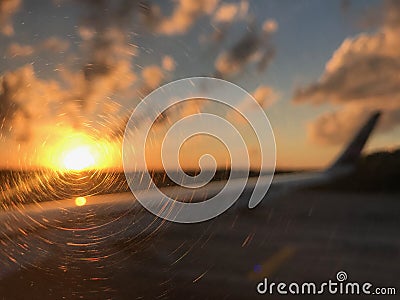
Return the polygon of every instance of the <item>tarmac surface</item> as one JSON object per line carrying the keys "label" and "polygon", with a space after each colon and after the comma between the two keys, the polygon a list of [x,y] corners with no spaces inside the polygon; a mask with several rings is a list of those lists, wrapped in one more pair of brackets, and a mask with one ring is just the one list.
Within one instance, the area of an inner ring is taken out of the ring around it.
{"label": "tarmac surface", "polygon": [[[230,299],[320,299],[322,295],[279,295],[276,291],[272,294],[258,295],[256,287],[260,281],[293,283],[337,281],[337,272],[345,272],[348,277],[345,282],[370,282],[374,287],[395,287],[397,295],[376,296],[332,295],[325,291],[323,299],[398,299],[400,271],[400,199],[399,194],[370,194],[304,190],[272,198],[268,196],[259,207],[249,210],[231,208],[228,212],[210,221],[197,224],[176,224],[158,219],[143,209],[122,213],[97,215],[88,211],[84,213],[65,211],[66,217],[62,220],[45,220],[29,230],[24,228],[14,235],[4,234],[0,239],[0,299]],[[245,192],[239,201],[246,201],[250,193]]]}

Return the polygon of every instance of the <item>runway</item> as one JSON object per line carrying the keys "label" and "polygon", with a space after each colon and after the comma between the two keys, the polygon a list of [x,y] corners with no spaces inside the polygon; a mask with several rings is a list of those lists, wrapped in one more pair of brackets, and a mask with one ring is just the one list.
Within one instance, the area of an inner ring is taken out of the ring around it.
{"label": "runway", "polygon": [[[29,230],[1,237],[0,261],[2,266],[0,285],[0,294],[3,299],[42,299],[69,299],[73,298],[100,299],[243,299],[262,298],[319,299],[322,295],[259,295],[256,289],[257,283],[266,278],[275,282],[322,282],[335,279],[338,271],[345,271],[351,281],[370,282],[375,286],[399,288],[400,268],[400,242],[399,238],[400,218],[400,207],[399,194],[370,194],[304,190],[270,199],[268,195],[256,210],[232,209],[210,221],[197,224],[176,224],[160,220],[131,202],[125,202],[136,207],[127,213],[102,214],[100,218],[88,208],[85,212],[65,210],[67,222],[48,221],[47,225],[41,222]],[[351,299],[355,297],[324,294],[326,299]],[[247,201],[249,193],[245,192],[239,201]],[[387,295],[383,299],[397,299]],[[380,299],[375,295],[366,298]]]}

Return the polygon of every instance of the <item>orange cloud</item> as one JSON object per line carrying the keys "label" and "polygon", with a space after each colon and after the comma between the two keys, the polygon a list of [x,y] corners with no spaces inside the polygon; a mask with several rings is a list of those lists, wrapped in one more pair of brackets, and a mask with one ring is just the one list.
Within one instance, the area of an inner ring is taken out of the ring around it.
{"label": "orange cloud", "polygon": [[271,106],[276,100],[278,96],[276,91],[272,88],[268,86],[264,85],[259,85],[253,93],[253,96],[259,105],[265,108]]}
{"label": "orange cloud", "polygon": [[265,32],[268,33],[273,33],[277,31],[278,29],[278,23],[275,21],[277,20],[269,19],[264,22],[262,27]]}
{"label": "orange cloud", "polygon": [[159,66],[155,65],[149,65],[151,66],[146,66],[142,71],[142,78],[145,84],[148,88],[152,90],[158,87],[162,82],[164,78],[164,74],[162,69]]}
{"label": "orange cloud", "polygon": [[69,42],[65,40],[61,39],[57,37],[51,37],[46,39],[42,42],[37,45],[24,45],[16,43],[11,43],[8,47],[6,51],[7,56],[12,58],[21,57],[25,57],[30,56],[41,51],[50,51],[56,53],[62,53],[68,50],[69,46]]}
{"label": "orange cloud", "polygon": [[14,34],[14,29],[12,23],[12,18],[14,14],[18,11],[21,5],[21,0],[0,0],[0,32],[5,35],[10,36]]}
{"label": "orange cloud", "polygon": [[213,17],[214,22],[221,23],[228,23],[232,22],[235,17],[238,13],[240,8],[240,4],[228,3],[223,3],[216,11]]}
{"label": "orange cloud", "polygon": [[41,44],[41,48],[45,50],[51,51],[55,53],[62,53],[68,50],[69,46],[70,46],[68,41],[62,39],[57,37],[50,37],[42,42]]}
{"label": "orange cloud", "polygon": [[6,52],[7,56],[12,57],[23,57],[32,55],[34,53],[34,49],[32,46],[28,45],[22,45],[17,43],[13,43],[7,48]]}
{"label": "orange cloud", "polygon": [[171,57],[171,56],[167,55],[163,57],[162,63],[162,67],[167,71],[171,72],[175,70],[176,64],[175,60]]}
{"label": "orange cloud", "polygon": [[14,134],[20,140],[27,140],[33,128],[31,123],[47,116],[51,115],[50,104],[56,102],[61,102],[66,95],[56,81],[50,80],[42,80],[36,77],[32,64],[29,64],[12,72],[6,72],[2,77],[0,81],[1,86],[0,91],[0,119],[2,123],[1,131],[6,134]]}
{"label": "orange cloud", "polygon": [[169,35],[182,34],[186,33],[192,26],[197,19],[203,15],[210,15],[214,10],[219,0],[178,0],[176,4],[172,14],[168,17],[154,15],[153,17],[158,18],[157,22],[156,31],[161,34]]}

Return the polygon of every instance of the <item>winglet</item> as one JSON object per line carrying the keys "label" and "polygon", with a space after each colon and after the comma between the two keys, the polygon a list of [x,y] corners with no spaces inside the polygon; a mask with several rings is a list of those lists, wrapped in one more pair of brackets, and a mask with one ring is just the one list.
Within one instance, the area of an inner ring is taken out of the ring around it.
{"label": "winglet", "polygon": [[336,160],[328,169],[329,170],[341,168],[343,167],[354,166],[359,158],[364,147],[371,133],[376,125],[379,118],[382,112],[377,111],[370,117],[361,129],[357,133],[353,139],[342,153]]}

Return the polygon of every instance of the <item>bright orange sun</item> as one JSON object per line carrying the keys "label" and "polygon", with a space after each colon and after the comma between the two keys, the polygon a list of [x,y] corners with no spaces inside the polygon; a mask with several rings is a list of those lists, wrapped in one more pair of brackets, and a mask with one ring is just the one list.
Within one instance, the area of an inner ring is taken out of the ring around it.
{"label": "bright orange sun", "polygon": [[101,170],[103,169],[119,167],[121,159],[120,152],[120,144],[103,139],[98,139],[96,140],[83,133],[66,132],[64,137],[51,146],[47,146],[50,144],[45,144],[46,148],[43,156],[42,157],[42,163],[51,168],[63,172],[78,172],[90,170]]}
{"label": "bright orange sun", "polygon": [[75,148],[65,154],[63,161],[64,168],[67,170],[74,171],[80,171],[88,169],[94,166],[96,162],[93,154],[88,146],[81,146],[76,148]]}

